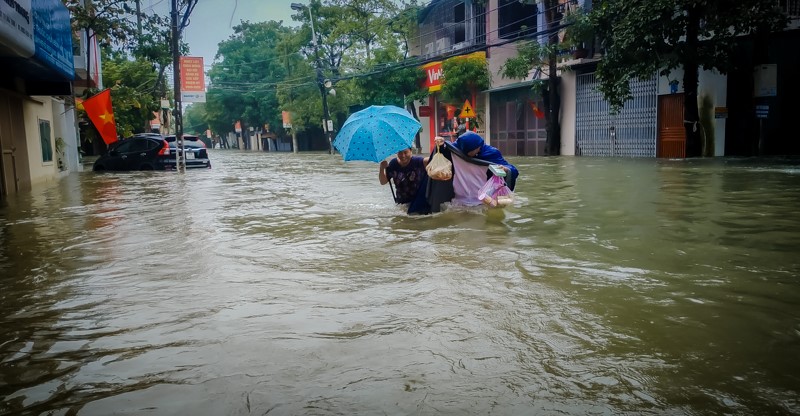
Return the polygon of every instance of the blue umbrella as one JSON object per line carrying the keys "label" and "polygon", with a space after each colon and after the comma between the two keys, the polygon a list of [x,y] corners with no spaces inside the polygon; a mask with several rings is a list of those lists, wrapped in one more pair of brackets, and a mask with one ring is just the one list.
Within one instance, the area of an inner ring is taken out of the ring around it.
{"label": "blue umbrella", "polygon": [[374,105],[352,114],[343,125],[333,142],[334,147],[341,153],[345,161],[360,160],[379,162],[391,155],[401,150],[412,147],[414,137],[421,127],[420,123],[404,109],[392,105],[382,106]]}

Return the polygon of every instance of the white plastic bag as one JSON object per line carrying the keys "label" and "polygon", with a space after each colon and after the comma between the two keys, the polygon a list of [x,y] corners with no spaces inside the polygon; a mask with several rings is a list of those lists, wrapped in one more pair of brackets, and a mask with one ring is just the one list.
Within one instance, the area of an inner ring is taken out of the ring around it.
{"label": "white plastic bag", "polygon": [[443,156],[438,145],[436,151],[430,160],[426,168],[429,177],[434,180],[444,181],[452,179],[453,172],[452,167],[452,163],[447,158]]}

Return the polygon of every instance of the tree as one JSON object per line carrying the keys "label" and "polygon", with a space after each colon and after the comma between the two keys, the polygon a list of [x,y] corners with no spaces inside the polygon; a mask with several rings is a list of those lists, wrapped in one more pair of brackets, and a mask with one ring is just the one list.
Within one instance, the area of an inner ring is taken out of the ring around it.
{"label": "tree", "polygon": [[700,136],[697,92],[700,68],[725,73],[728,69],[735,41],[738,36],[763,33],[780,29],[786,24],[777,7],[777,2],[758,0],[741,0],[733,2],[726,0],[604,0],[594,8],[590,14],[600,45],[606,52],[598,67],[599,89],[614,108],[619,110],[631,96],[629,79],[649,77],[656,73],[666,77],[677,68],[683,68],[684,119],[687,141],[687,156],[699,156],[702,148]]}
{"label": "tree", "polygon": [[283,52],[280,60],[287,74],[291,74],[291,76],[281,81],[277,87],[277,95],[281,110],[289,112],[292,117],[291,122],[292,148],[294,152],[298,152],[299,148],[297,140],[297,133],[317,124],[315,120],[321,120],[322,107],[316,81],[315,71],[313,67],[314,62],[306,60],[303,55],[296,53],[290,53],[290,51],[299,51],[308,39],[297,32],[293,32],[282,38],[278,46],[278,50]]}
{"label": "tree", "polygon": [[349,15],[338,21],[335,27],[335,34],[343,34],[351,38],[363,48],[365,61],[369,62],[372,58],[372,47],[377,44],[387,31],[392,17],[397,11],[397,6],[390,0],[332,0],[333,4]]}
{"label": "tree", "polygon": [[[547,39],[547,44],[541,44],[536,40],[523,41],[518,44],[518,53],[516,57],[508,59],[502,69],[502,75],[509,78],[525,79],[534,71],[534,81],[532,89],[536,94],[541,94],[546,117],[546,130],[547,134],[545,150],[547,155],[560,155],[560,114],[561,98],[559,93],[560,79],[558,75],[557,57],[559,53],[570,45],[559,45],[558,32],[561,22],[561,15],[558,11],[559,0],[544,0],[544,12],[547,28],[545,32]],[[544,80],[537,76],[542,73],[548,77]]]}
{"label": "tree", "polygon": [[461,104],[466,100],[470,100],[474,106],[477,91],[487,89],[491,86],[491,75],[488,69],[488,64],[484,57],[466,56],[458,56],[446,59],[442,64],[442,71],[446,81],[442,87],[442,97],[444,101],[456,104]]}
{"label": "tree", "polygon": [[207,120],[206,103],[198,102],[200,103],[193,103],[185,108],[184,123],[184,132],[200,136],[205,135],[205,131],[209,128]]}
{"label": "tree", "polygon": [[249,127],[261,128],[265,124],[275,126],[280,124],[280,105],[277,94],[277,86],[287,78],[287,70],[282,61],[281,40],[292,32],[281,23],[273,21],[257,23],[244,21],[234,28],[234,34],[227,40],[220,43],[217,55],[221,62],[215,63],[209,73],[211,84],[207,96],[207,112],[210,123],[217,128],[228,127],[217,131],[228,132],[236,121],[242,121],[244,131]]}
{"label": "tree", "polygon": [[[366,55],[371,58],[361,62],[355,59],[355,65],[363,72],[353,76],[351,92],[354,98],[352,101],[362,105],[385,105],[389,104],[404,107],[417,119],[416,108],[413,103],[428,97],[428,91],[422,87],[426,74],[418,65],[408,65],[403,61],[409,56],[409,41],[414,37],[417,26],[416,17],[420,8],[414,1],[400,8],[391,8],[389,16],[383,19],[384,25],[381,31],[375,31],[376,46]],[[419,133],[415,141],[417,149],[421,147]]]}
{"label": "tree", "polygon": [[143,59],[131,59],[125,54],[121,52],[111,53],[103,53],[103,77],[111,87],[114,113],[118,134],[125,138],[135,133],[143,132],[145,128],[153,118],[153,112],[160,108],[158,96],[153,94],[153,88],[158,81],[157,74],[152,63]]}
{"label": "tree", "polygon": [[[328,78],[337,77],[341,74],[340,67],[347,51],[351,50],[357,40],[351,34],[349,21],[354,18],[352,12],[343,6],[328,3],[324,4],[318,0],[311,0],[308,6],[315,21],[310,21],[308,10],[298,10],[292,19],[304,23],[298,34],[305,40],[299,43],[303,46],[300,50],[313,65],[323,71],[323,75]],[[312,40],[312,25],[317,38]],[[313,45],[315,41],[317,50]]]}
{"label": "tree", "polygon": [[136,36],[136,26],[137,16],[135,8],[135,2],[131,0],[95,0],[91,1],[79,0],[63,0],[64,4],[70,11],[73,29],[78,30],[92,30],[101,46],[124,45],[134,40]]}
{"label": "tree", "polygon": [[[119,134],[124,136],[148,130],[153,111],[159,110],[159,98],[168,96],[164,74],[172,59],[169,25],[164,18],[155,14],[140,13],[137,9],[135,0],[63,0],[72,15],[72,26],[75,31],[85,31],[88,40],[96,39],[104,56],[103,78],[111,89]],[[83,94],[85,98],[99,92],[94,88],[89,88]],[[89,129],[83,139],[91,142],[94,135]],[[187,7],[197,0],[180,0]],[[87,64],[96,61],[92,56],[87,56]],[[182,51],[189,50],[184,42],[181,46]],[[87,68],[87,72],[92,72],[92,68]],[[91,47],[86,52],[91,53]]]}
{"label": "tree", "polygon": [[[89,41],[93,36],[101,47],[107,47],[132,52],[134,56],[146,58],[155,63],[161,63],[165,62],[164,55],[169,59],[170,54],[169,43],[169,25],[160,15],[148,14],[137,11],[134,0],[63,0],[71,15],[72,27],[74,31],[84,31]],[[87,56],[87,63],[93,62],[93,57]],[[87,53],[91,53],[91,48],[87,48]],[[87,68],[87,72],[91,72],[91,68]],[[185,2],[190,0],[181,0]]]}
{"label": "tree", "polygon": [[[384,16],[381,20],[384,24],[380,31],[374,32],[377,47],[373,48],[369,59],[355,63],[362,72],[354,75],[353,79],[357,88],[354,92],[359,96],[354,101],[365,105],[376,104],[382,105],[389,104],[396,105],[401,107],[427,97],[428,93],[421,86],[425,78],[425,72],[417,65],[408,65],[403,62],[409,55],[409,40],[413,37],[416,26],[416,13],[420,8],[415,4],[410,4],[401,9],[391,8],[392,15]],[[383,5],[385,1],[378,1],[377,5]]]}

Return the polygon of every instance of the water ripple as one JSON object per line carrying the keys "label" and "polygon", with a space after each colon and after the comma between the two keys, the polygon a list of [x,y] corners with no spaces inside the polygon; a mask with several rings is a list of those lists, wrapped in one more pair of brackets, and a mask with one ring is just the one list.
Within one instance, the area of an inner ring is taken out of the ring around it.
{"label": "water ripple", "polygon": [[792,164],[739,161],[674,161],[577,158],[512,158],[522,173],[514,206],[503,210],[455,209],[429,216],[409,217],[391,201],[390,190],[377,184],[375,163],[346,163],[328,154],[268,154],[213,150],[214,169],[188,172],[80,173],[27,194],[8,197],[0,212],[0,414],[425,414],[799,414],[796,350],[800,341],[800,263],[796,255],[800,247],[800,177]]}

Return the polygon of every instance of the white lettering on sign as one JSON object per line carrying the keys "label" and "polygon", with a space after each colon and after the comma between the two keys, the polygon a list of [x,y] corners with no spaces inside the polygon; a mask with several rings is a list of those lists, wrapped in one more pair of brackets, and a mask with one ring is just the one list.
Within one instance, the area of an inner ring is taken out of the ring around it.
{"label": "white lettering on sign", "polygon": [[433,84],[434,83],[439,80],[442,76],[442,69],[439,65],[438,67],[434,67],[427,69],[427,72],[429,83]]}

